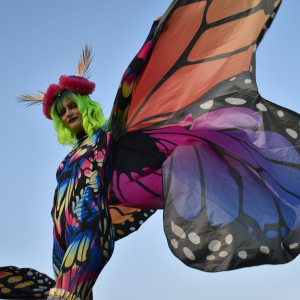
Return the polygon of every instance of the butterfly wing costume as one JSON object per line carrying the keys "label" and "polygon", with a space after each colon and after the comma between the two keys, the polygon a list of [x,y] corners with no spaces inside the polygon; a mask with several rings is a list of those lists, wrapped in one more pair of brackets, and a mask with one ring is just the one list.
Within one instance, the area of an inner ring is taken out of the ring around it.
{"label": "butterfly wing costume", "polygon": [[[280,5],[281,0],[252,0],[248,1],[222,0],[174,0],[162,18],[154,22],[146,42],[124,73],[106,129],[110,134],[109,151],[105,158],[102,170],[102,181],[109,200],[113,222],[122,237],[137,229],[144,221],[141,217],[147,218],[157,209],[164,209],[164,228],[170,249],[182,262],[191,267],[210,272],[222,271],[263,264],[279,264],[289,262],[300,253],[300,167],[299,114],[261,98],[257,88],[255,76],[255,57],[258,44],[271,24]],[[135,222],[135,226],[130,226],[130,221]]]}
{"label": "butterfly wing costume", "polygon": [[[145,44],[137,57],[142,57],[148,51],[152,51],[144,72],[137,77],[130,69],[126,71],[121,84],[125,100],[115,103],[114,112],[127,100],[128,87],[134,87],[124,129],[125,133],[119,141],[110,189],[110,202],[145,208],[164,208],[164,227],[170,249],[182,261],[189,266],[206,271],[220,271],[268,263],[276,264],[288,262],[299,253],[300,192],[299,187],[299,115],[262,98],[258,92],[255,77],[255,56],[257,47],[279,8],[280,1],[173,1],[168,10],[157,23],[153,39]],[[137,191],[141,194],[136,198]]]}

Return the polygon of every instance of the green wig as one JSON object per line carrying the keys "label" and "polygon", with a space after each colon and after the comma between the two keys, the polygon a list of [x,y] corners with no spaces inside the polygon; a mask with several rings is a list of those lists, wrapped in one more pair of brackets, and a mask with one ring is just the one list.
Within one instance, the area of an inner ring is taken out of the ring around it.
{"label": "green wig", "polygon": [[65,145],[69,145],[74,146],[76,142],[76,138],[75,134],[65,127],[60,117],[63,110],[63,100],[66,100],[68,102],[74,101],[78,108],[83,120],[83,127],[86,133],[90,136],[95,132],[105,123],[105,119],[100,104],[92,101],[88,95],[82,95],[67,91],[64,91],[60,97],[56,98],[54,104],[51,109],[51,115],[53,122],[54,127],[57,133],[57,139],[60,144]]}

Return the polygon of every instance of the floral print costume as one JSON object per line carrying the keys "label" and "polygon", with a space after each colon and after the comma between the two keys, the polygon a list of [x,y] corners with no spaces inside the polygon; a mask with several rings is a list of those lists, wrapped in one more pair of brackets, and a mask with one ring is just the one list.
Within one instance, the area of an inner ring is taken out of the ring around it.
{"label": "floral print costume", "polygon": [[100,129],[90,137],[85,136],[78,140],[76,145],[59,166],[57,172],[57,188],[55,192],[54,203],[52,211],[52,215],[54,223],[54,233],[53,264],[56,282],[55,288],[65,290],[82,299],[92,299],[92,288],[99,274],[112,255],[114,244],[114,231],[109,212],[107,199],[100,176],[104,157],[107,150],[107,146],[109,139],[109,135]]}

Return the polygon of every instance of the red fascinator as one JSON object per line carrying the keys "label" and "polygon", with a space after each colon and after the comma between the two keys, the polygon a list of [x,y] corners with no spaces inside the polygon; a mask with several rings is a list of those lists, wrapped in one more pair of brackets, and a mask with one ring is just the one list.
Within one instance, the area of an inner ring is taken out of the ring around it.
{"label": "red fascinator", "polygon": [[95,87],[95,83],[89,81],[83,77],[75,76],[70,76],[62,75],[59,80],[59,84],[58,84],[61,90],[67,90],[76,93],[89,95],[90,94],[94,91]]}
{"label": "red fascinator", "polygon": [[62,75],[59,80],[59,84],[50,84],[44,96],[43,103],[43,111],[45,115],[48,119],[52,119],[50,113],[56,97],[58,96],[61,91],[67,90],[71,92],[86,95],[90,95],[94,91],[95,87],[95,83],[88,80],[83,77],[77,76],[72,76]]}

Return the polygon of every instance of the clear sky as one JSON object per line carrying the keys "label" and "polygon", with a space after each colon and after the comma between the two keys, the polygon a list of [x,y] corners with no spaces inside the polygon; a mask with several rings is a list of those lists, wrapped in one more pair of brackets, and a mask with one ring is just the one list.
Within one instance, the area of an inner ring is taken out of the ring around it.
{"label": "clear sky", "polygon": [[[143,43],[154,19],[163,14],[171,0],[140,1],[136,0],[84,1],[72,0],[0,0],[0,71],[1,103],[0,116],[2,139],[0,151],[1,157],[0,188],[1,192],[0,229],[0,266],[15,265],[21,267],[33,267],[53,277],[51,261],[52,241],[52,224],[50,213],[53,202],[53,193],[56,185],[55,178],[56,168],[71,148],[58,145],[52,123],[44,117],[40,107],[27,108],[16,102],[16,97],[24,93],[34,93],[38,90],[45,91],[50,83],[56,83],[61,74],[76,74],[77,63],[82,47],[87,43],[92,46],[95,56],[92,68],[93,75],[91,79],[96,82],[96,90],[91,98],[103,104],[104,114],[108,117],[122,74]],[[184,299],[227,300],[284,300],[298,300],[300,292],[299,279],[300,257],[287,265],[254,267],[241,270],[211,274],[188,268],[172,255],[168,248],[162,225],[162,213],[159,212],[143,225],[139,231],[117,243],[113,257],[100,276],[94,288],[95,299],[127,300],[180,300]],[[257,78],[259,90],[263,97],[300,113],[299,91],[300,81],[300,35],[299,0],[285,0],[271,28],[258,49],[257,58]]]}

